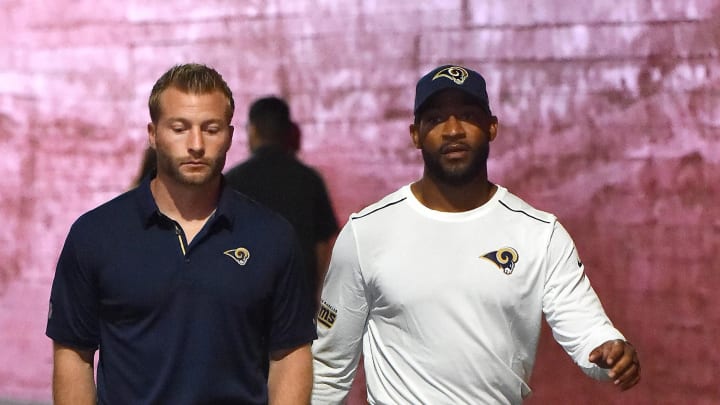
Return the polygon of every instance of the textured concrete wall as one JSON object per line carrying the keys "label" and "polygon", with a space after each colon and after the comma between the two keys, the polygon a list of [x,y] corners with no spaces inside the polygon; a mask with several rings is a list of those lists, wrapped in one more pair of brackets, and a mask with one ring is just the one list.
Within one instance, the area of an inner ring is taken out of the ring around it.
{"label": "textured concrete wall", "polygon": [[720,267],[716,258],[720,243],[720,0],[628,0],[621,2],[558,0],[445,0],[441,1],[309,0],[111,1],[107,0],[41,1],[0,0],[0,210],[4,221],[0,239],[0,397],[34,401],[50,401],[51,342],[43,336],[47,302],[54,264],[69,226],[78,215],[126,189],[135,174],[145,142],[146,100],[153,81],[173,63],[197,61],[213,65],[225,75],[237,98],[237,140],[228,163],[233,164],[247,156],[242,128],[247,105],[253,97],[274,93],[287,97],[304,132],[303,157],[325,174],[340,218],[417,177],[422,168],[407,134],[415,80],[436,63],[457,62],[478,68],[488,79],[492,105],[502,124],[491,154],[490,176],[537,206],[556,213],[574,236],[594,285],[614,321],[636,345],[643,359],[644,381],[635,390],[618,395],[612,387],[586,379],[544,331],[532,385],[535,393],[529,404],[705,404],[720,403],[720,352],[714,350],[720,334]]}

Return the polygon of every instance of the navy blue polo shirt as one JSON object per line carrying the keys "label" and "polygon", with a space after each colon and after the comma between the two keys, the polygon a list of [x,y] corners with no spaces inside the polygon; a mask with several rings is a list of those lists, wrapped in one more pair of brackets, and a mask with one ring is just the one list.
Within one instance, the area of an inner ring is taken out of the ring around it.
{"label": "navy blue polo shirt", "polygon": [[222,190],[216,212],[188,246],[182,231],[176,223],[159,212],[149,188],[150,179],[146,178],[140,186],[83,215],[72,225],[59,259],[51,293],[47,335],[59,344],[84,349],[100,349],[97,377],[98,402],[104,404],[267,404],[267,377],[270,352],[306,344],[316,338],[312,304],[303,275],[303,263],[296,237],[289,223],[276,214],[227,187]]}

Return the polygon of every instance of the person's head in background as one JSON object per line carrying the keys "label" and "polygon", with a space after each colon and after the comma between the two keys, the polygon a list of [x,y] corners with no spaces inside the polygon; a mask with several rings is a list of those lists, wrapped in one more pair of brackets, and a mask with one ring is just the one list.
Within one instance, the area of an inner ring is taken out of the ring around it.
{"label": "person's head in background", "polygon": [[231,122],[234,110],[234,99],[228,85],[217,71],[205,65],[191,63],[175,66],[163,74],[154,85],[148,103],[151,121],[148,125],[149,145],[156,151],[157,165],[157,179],[183,185],[200,185],[218,181],[225,163],[226,154],[231,144],[233,129]]}
{"label": "person's head in background", "polygon": [[248,146],[252,154],[262,147],[268,146],[281,147],[289,150],[288,144],[293,124],[291,120],[289,106],[285,101],[277,97],[272,96],[256,99],[249,108],[247,128],[248,138]]}

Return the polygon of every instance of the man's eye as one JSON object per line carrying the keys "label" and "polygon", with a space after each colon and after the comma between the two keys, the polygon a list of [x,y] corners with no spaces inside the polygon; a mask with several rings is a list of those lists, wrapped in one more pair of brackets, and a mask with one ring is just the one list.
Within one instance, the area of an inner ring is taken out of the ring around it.
{"label": "man's eye", "polygon": [[211,134],[216,134],[221,131],[219,127],[208,127],[207,129],[206,127],[206,132],[207,132]]}
{"label": "man's eye", "polygon": [[183,127],[173,127],[171,128],[173,132],[179,133],[184,131],[186,129]]}
{"label": "man's eye", "polygon": [[429,116],[425,121],[432,125],[436,125],[442,123],[443,121],[443,117],[439,116]]}

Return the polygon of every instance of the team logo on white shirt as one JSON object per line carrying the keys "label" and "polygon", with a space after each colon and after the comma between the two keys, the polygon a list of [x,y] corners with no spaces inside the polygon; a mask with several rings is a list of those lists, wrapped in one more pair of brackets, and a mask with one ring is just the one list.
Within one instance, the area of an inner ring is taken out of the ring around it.
{"label": "team logo on white shirt", "polygon": [[321,307],[318,312],[317,319],[318,322],[328,328],[332,327],[336,319],[337,315],[337,310],[332,306],[323,300]]}
{"label": "team logo on white shirt", "polygon": [[507,275],[511,275],[519,258],[519,256],[516,250],[510,247],[505,247],[495,251],[491,252],[481,256],[480,257],[488,260],[495,264],[499,268]]}
{"label": "team logo on white shirt", "polygon": [[242,247],[233,249],[227,250],[223,253],[234,260],[238,265],[243,266],[246,264],[250,257],[250,253],[247,248]]}

